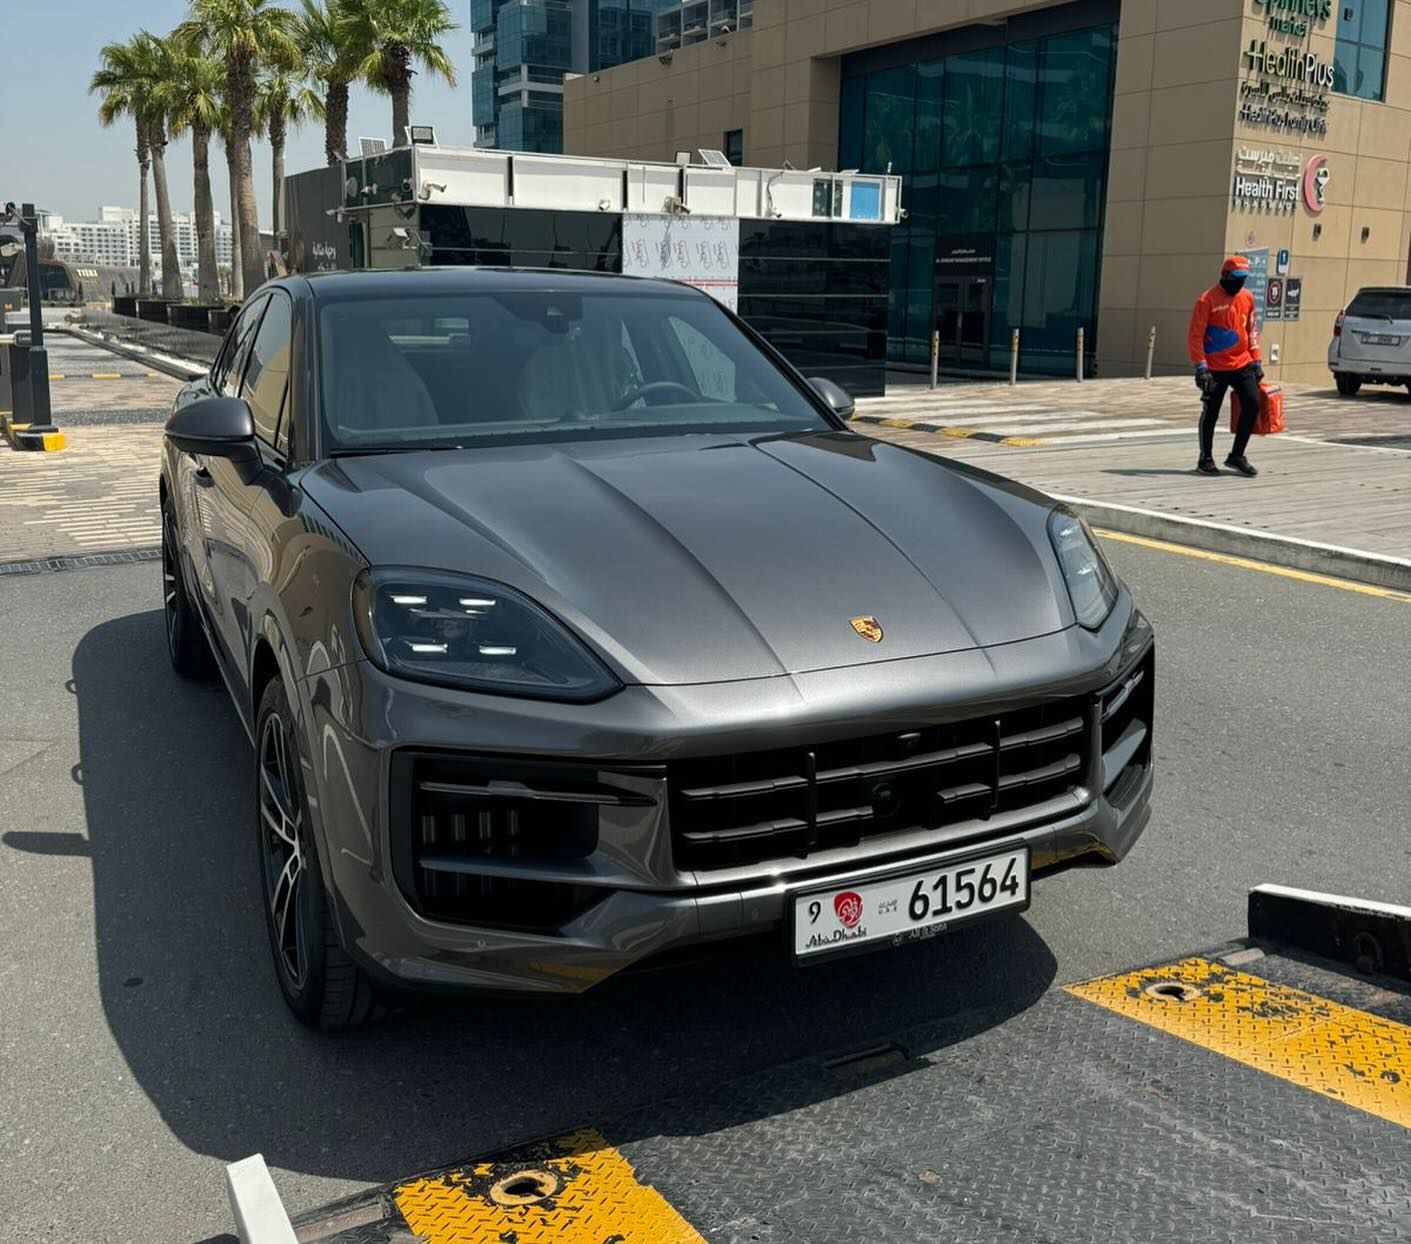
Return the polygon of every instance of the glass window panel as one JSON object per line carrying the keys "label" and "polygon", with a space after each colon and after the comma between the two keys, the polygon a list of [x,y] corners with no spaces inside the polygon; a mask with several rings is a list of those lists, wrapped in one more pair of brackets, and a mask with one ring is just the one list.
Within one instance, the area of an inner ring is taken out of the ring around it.
{"label": "glass window panel", "polygon": [[1037,102],[1038,46],[1034,41],[1010,44],[1008,55],[1002,153],[1005,159],[1026,158],[1032,154],[1035,140],[1035,111]]}
{"label": "glass window panel", "polygon": [[1073,356],[1077,328],[1083,325],[1090,344],[1093,333],[1092,315],[1097,267],[1097,236],[1094,231],[1030,234],[1027,246],[1021,348],[1028,366],[1044,370],[1044,355],[1048,355],[1047,370],[1062,369]]}
{"label": "glass window panel", "polygon": [[903,66],[870,74],[867,79],[863,171],[886,172],[889,165],[893,173],[908,173],[911,169],[915,105],[915,66]]}
{"label": "glass window panel", "polygon": [[996,165],[972,168],[943,170],[938,176],[940,185],[937,206],[937,233],[990,233],[996,226],[996,206],[998,171]]}
{"label": "glass window panel", "polygon": [[1358,44],[1339,41],[1335,47],[1334,56],[1334,91],[1345,94],[1353,94],[1353,85],[1358,79],[1358,68],[1357,64],[1359,48]]}
{"label": "glass window panel", "polygon": [[1052,36],[1042,41],[1038,119],[1039,149],[1042,154],[1097,150],[1105,147],[1111,63],[1111,29],[1104,27]]}
{"label": "glass window panel", "polygon": [[257,436],[267,444],[273,445],[285,394],[290,365],[291,328],[291,302],[283,293],[274,293],[255,338],[241,388],[241,396],[249,403]]}
{"label": "glass window panel", "polygon": [[1004,48],[997,47],[949,56],[945,62],[942,161],[944,165],[968,165],[993,162],[998,154],[1004,83]]}
{"label": "glass window panel", "polygon": [[839,123],[839,168],[861,168],[863,156],[863,139],[865,96],[865,79],[860,76],[844,79],[841,85]]}
{"label": "glass window panel", "polygon": [[[1361,22],[1359,40],[1364,46],[1384,50],[1387,45],[1389,29],[1388,23],[1389,11],[1388,0],[1356,0],[1355,7],[1361,11]],[[1352,4],[1354,0],[1343,0],[1343,8]]]}
{"label": "glass window panel", "polygon": [[1030,203],[1034,167],[1031,161],[1004,164],[1000,167],[997,212],[997,229],[1001,234],[1029,229]]}
{"label": "glass window panel", "polygon": [[937,227],[938,196],[940,175],[931,173],[916,174],[903,183],[903,196],[912,230],[934,235]]}
{"label": "glass window panel", "polygon": [[1096,228],[1102,198],[1104,154],[1095,153],[1088,155],[1052,156],[1036,161],[1033,166],[1029,228],[1034,230]]}
{"label": "glass window panel", "polygon": [[1362,12],[1362,5],[1355,0],[1340,0],[1336,5],[1337,18],[1336,27],[1336,37],[1339,42],[1347,41],[1356,42],[1360,39]]}
{"label": "glass window panel", "polygon": [[909,283],[907,297],[907,333],[902,356],[911,362],[929,362],[932,324],[932,298],[934,282],[934,238],[913,235],[910,246],[909,269]]}
{"label": "glass window panel", "polygon": [[1009,364],[1010,333],[1012,329],[1022,326],[1025,260],[1028,238],[1023,235],[999,236],[996,245],[990,333],[990,366],[1005,370]]}
{"label": "glass window panel", "polygon": [[942,60],[918,64],[917,69],[913,170],[917,173],[931,171],[939,166],[941,154],[941,122],[944,79]]}
{"label": "glass window panel", "polygon": [[901,358],[906,329],[907,300],[909,285],[908,252],[911,230],[906,226],[894,226],[891,231],[891,247],[888,302],[889,355],[894,358]]}
{"label": "glass window panel", "polygon": [[1362,98],[1370,100],[1382,100],[1383,93],[1385,54],[1380,50],[1365,46],[1360,49],[1357,62],[1357,73],[1352,93]]}

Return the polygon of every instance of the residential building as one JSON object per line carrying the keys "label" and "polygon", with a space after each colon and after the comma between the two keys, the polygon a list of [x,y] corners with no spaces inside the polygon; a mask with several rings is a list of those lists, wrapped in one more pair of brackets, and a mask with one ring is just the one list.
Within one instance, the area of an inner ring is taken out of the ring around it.
{"label": "residential building", "polygon": [[907,219],[891,232],[887,349],[894,363],[926,366],[934,334],[944,367],[1004,371],[1015,329],[1024,372],[1072,373],[1080,329],[1088,368],[1105,375],[1140,374],[1154,328],[1156,370],[1186,369],[1185,336],[1191,305],[1231,251],[1250,257],[1269,374],[1293,382],[1327,381],[1325,354],[1335,316],[1360,286],[1407,283],[1411,264],[1411,0],[968,0],[965,5],[877,0],[753,0],[751,28],[699,39],[696,18],[706,8],[707,36],[717,0],[697,0],[658,16],[692,13],[692,39],[638,63],[567,80],[563,97],[564,150],[574,154],[670,161],[679,150],[728,149],[751,164],[900,173]]}
{"label": "residential building", "polygon": [[753,26],[754,0],[686,0],[667,4],[655,16],[655,50],[662,54],[712,38],[719,38]]}
{"label": "residential building", "polygon": [[472,0],[471,15],[475,38],[472,77],[472,104],[477,146],[547,153],[562,151],[562,99],[565,74],[596,72],[653,54],[657,45],[653,16],[666,0]]}
{"label": "residential building", "polygon": [[[42,231],[54,241],[56,257],[113,266],[137,266],[140,252],[139,214],[131,208],[103,206],[96,221],[69,221],[60,215],[49,214],[41,224]],[[173,213],[173,222],[178,258],[184,276],[194,279],[198,264],[198,239],[194,214]],[[232,257],[232,228],[215,212],[217,266],[229,268]],[[149,217],[149,249],[155,275],[160,275],[162,255],[156,214]]]}

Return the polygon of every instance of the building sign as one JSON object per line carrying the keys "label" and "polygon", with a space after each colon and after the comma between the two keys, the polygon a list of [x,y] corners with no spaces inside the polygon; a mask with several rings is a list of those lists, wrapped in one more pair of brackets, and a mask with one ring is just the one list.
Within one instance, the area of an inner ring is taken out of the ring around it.
{"label": "building sign", "polygon": [[935,266],[937,276],[987,275],[992,272],[994,265],[994,239],[992,235],[978,234],[944,236],[938,239]]}
{"label": "building sign", "polygon": [[1332,16],[1332,0],[1255,0],[1256,8],[1262,8],[1269,30],[1274,33],[1288,35],[1301,39],[1307,36],[1313,22],[1325,22]]}
{"label": "building sign", "polygon": [[1315,214],[1321,213],[1325,205],[1326,189],[1331,177],[1331,173],[1327,165],[1326,157],[1319,155],[1309,158],[1302,181],[1302,192],[1305,205],[1309,211]]}
{"label": "building sign", "polygon": [[1285,321],[1297,321],[1300,317],[1302,278],[1290,277],[1286,279],[1283,295],[1283,317]]}
{"label": "building sign", "polygon": [[1253,299],[1258,326],[1262,330],[1265,317],[1269,261],[1268,248],[1242,250],[1237,253],[1245,257],[1249,262],[1249,275],[1245,284]]}
{"label": "building sign", "polygon": [[738,307],[739,220],[735,217],[628,213],[623,216],[623,273],[671,279],[700,288],[734,311]]}
{"label": "building sign", "polygon": [[1231,193],[1233,206],[1256,210],[1292,212],[1298,201],[1302,164],[1298,153],[1242,147],[1237,150]]}
{"label": "building sign", "polygon": [[1265,299],[1265,320],[1281,320],[1283,316],[1283,306],[1284,284],[1282,279],[1276,277],[1267,279]]}
{"label": "building sign", "polygon": [[1316,91],[1326,92],[1332,89],[1335,78],[1333,65],[1315,54],[1296,47],[1272,47],[1263,39],[1252,39],[1244,55],[1246,69],[1263,77],[1303,84]]}

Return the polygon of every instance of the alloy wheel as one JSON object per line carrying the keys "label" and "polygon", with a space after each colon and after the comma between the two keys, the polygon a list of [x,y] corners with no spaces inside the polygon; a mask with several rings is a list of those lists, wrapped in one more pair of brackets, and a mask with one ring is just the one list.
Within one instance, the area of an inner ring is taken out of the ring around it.
{"label": "alloy wheel", "polygon": [[179,569],[174,549],[173,528],[170,510],[164,508],[162,514],[162,531],[161,556],[163,583],[163,601],[165,630],[170,653],[176,655],[176,631],[178,623],[178,593],[183,590],[179,575]]}
{"label": "alloy wheel", "polygon": [[308,961],[303,898],[306,864],[301,803],[293,767],[296,762],[289,735],[279,714],[271,713],[265,720],[259,747],[259,797],[261,853],[264,867],[266,897],[276,952],[292,987],[301,988],[307,975]]}

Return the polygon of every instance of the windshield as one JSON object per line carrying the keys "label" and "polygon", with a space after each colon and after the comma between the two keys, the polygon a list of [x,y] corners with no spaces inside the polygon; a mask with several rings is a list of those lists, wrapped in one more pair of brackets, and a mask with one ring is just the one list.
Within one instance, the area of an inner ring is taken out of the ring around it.
{"label": "windshield", "polygon": [[1411,320],[1411,289],[1397,290],[1387,289],[1383,290],[1363,290],[1356,295],[1347,309],[1347,315],[1355,317],[1386,318],[1396,320]]}
{"label": "windshield", "polygon": [[829,425],[801,393],[711,300],[697,295],[505,291],[338,301],[322,305],[319,317],[324,427],[331,452],[618,435],[707,432],[780,433],[822,429]]}

